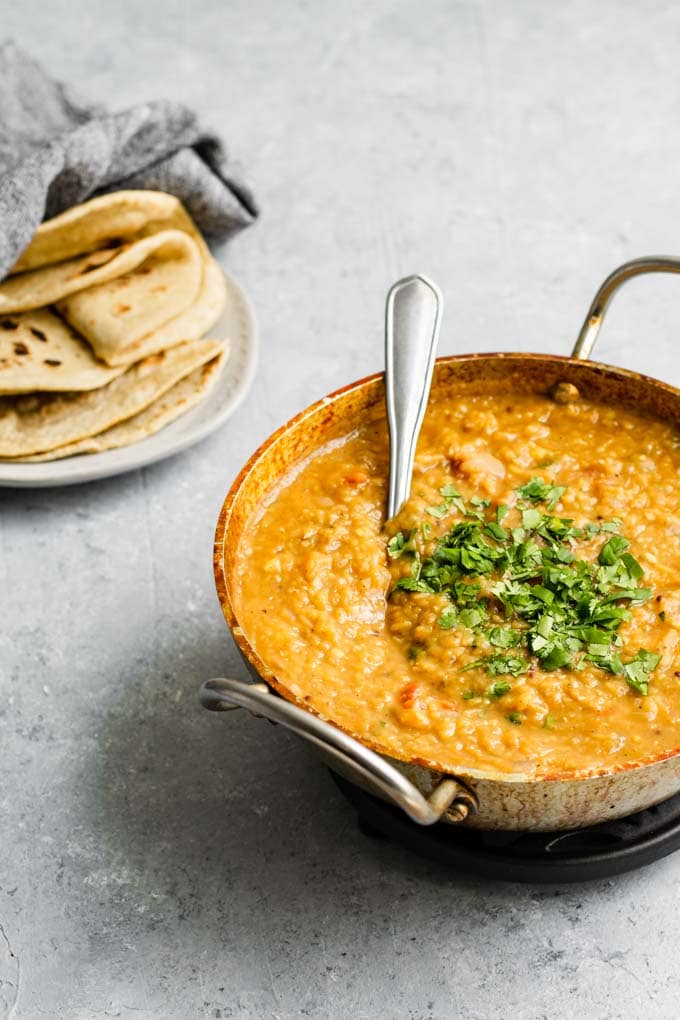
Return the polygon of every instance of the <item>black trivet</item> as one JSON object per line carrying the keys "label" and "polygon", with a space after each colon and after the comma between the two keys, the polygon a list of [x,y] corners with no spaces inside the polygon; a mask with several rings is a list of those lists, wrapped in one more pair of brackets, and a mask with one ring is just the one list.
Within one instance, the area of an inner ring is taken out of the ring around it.
{"label": "black trivet", "polygon": [[456,871],[472,873],[499,880],[544,883],[574,882],[605,878],[652,863],[680,848],[680,793],[656,806],[627,817],[587,828],[548,833],[475,830],[442,823],[427,828],[413,822],[399,809],[387,804],[332,772],[333,778],[343,794],[357,811],[359,828],[367,836],[388,838],[423,857],[438,861]]}

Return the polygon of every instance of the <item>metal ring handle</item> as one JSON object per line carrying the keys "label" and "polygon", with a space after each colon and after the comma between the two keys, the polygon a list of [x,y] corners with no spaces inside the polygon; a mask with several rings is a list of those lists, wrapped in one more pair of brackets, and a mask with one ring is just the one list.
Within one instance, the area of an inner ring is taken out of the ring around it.
{"label": "metal ring handle", "polygon": [[635,276],[656,272],[680,273],[680,258],[669,256],[648,256],[624,263],[612,272],[604,281],[595,295],[580,331],[572,353],[573,358],[585,360],[590,356],[612,298],[620,286]]}
{"label": "metal ring handle", "polygon": [[390,465],[387,519],[394,517],[409,496],[416,445],[429,397],[443,305],[443,297],[438,287],[424,276],[414,275],[400,280],[391,287],[387,295],[385,318],[385,371],[386,405],[390,439]]}
{"label": "metal ring handle", "polygon": [[317,747],[359,782],[367,781],[379,789],[387,799],[399,806],[414,821],[422,825],[432,825],[444,817],[453,822],[461,821],[477,810],[477,800],[473,792],[455,778],[445,777],[427,798],[398,770],[378,754],[327,722],[273,694],[265,684],[252,684],[233,679],[217,678],[205,682],[200,689],[200,700],[205,708],[215,711],[223,711],[235,707],[245,708],[253,714],[281,724]]}

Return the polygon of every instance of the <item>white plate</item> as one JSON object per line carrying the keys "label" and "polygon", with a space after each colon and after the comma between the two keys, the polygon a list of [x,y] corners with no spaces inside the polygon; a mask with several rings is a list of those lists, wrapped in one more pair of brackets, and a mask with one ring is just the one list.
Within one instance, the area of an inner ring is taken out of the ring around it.
{"label": "white plate", "polygon": [[258,342],[254,312],[249,299],[237,282],[225,272],[227,295],[225,310],[209,335],[217,339],[227,337],[231,343],[229,357],[214,387],[204,401],[155,435],[129,446],[101,453],[77,456],[55,461],[30,464],[15,464],[0,461],[0,487],[39,487],[69,485],[110,476],[136,469],[178,453],[204,438],[216,429],[235,411],[246,395],[253,381],[257,362]]}

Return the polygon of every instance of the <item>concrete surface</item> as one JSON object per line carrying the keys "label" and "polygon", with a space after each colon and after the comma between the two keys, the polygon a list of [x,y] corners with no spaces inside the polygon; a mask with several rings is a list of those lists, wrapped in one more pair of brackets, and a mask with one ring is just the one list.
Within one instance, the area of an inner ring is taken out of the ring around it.
{"label": "concrete surface", "polygon": [[[222,432],[181,457],[126,477],[73,489],[0,494],[1,682],[0,1015],[18,1018],[411,1018],[676,1018],[679,1008],[680,855],[625,877],[582,887],[522,887],[455,876],[357,833],[352,813],[308,750],[288,735],[247,717],[212,717],[197,707],[196,689],[207,676],[240,670],[212,591],[211,540],[218,507],[240,463],[265,435],[313,398],[380,365],[383,300],[388,284],[407,271],[428,271],[448,297],[441,351],[506,349],[568,351],[596,285],[620,260],[650,252],[680,253],[680,8],[667,2],[429,2],[317,3],[54,0],[2,5],[1,29],[94,97],[120,107],[142,97],[170,95],[194,104],[225,136],[255,182],[263,219],[224,250],[223,260],[252,293],[262,329],[263,357],[256,388]],[[680,383],[680,280],[636,281],[616,303],[602,339],[600,357]]]}

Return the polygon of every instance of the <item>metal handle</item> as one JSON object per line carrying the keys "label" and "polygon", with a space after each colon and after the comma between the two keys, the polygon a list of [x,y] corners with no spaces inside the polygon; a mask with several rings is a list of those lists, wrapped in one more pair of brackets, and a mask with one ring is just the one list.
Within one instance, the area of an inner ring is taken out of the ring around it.
{"label": "metal handle", "polygon": [[443,297],[437,286],[424,276],[414,275],[400,280],[392,286],[387,296],[385,324],[385,378],[387,415],[390,438],[390,471],[387,519],[393,518],[409,495],[416,446],[429,395],[443,307]]}
{"label": "metal handle", "polygon": [[412,820],[422,825],[433,825],[445,815],[448,821],[459,822],[477,810],[477,801],[473,792],[455,778],[444,777],[427,799],[401,772],[380,756],[334,726],[273,694],[265,684],[251,684],[233,679],[217,678],[203,683],[200,692],[200,700],[204,707],[214,711],[224,711],[236,707],[245,708],[254,715],[264,717],[289,729],[320,749],[359,783],[366,781],[377,788],[390,800],[405,811]]}
{"label": "metal handle", "polygon": [[572,353],[572,358],[587,359],[592,351],[612,298],[621,285],[637,275],[657,272],[680,273],[680,258],[669,256],[648,256],[624,263],[612,272],[605,280],[596,293],[582,326]]}

